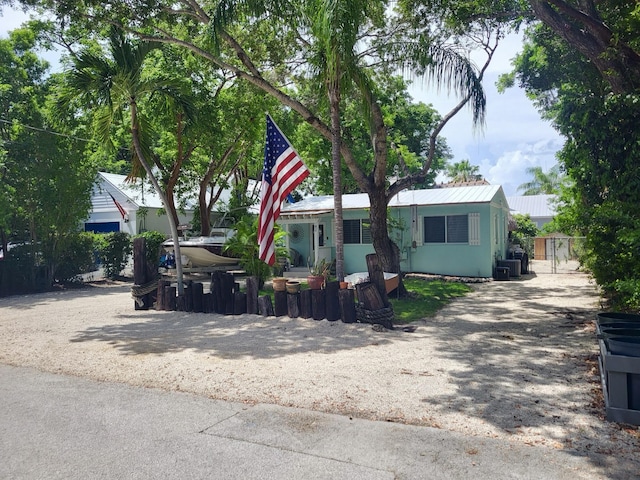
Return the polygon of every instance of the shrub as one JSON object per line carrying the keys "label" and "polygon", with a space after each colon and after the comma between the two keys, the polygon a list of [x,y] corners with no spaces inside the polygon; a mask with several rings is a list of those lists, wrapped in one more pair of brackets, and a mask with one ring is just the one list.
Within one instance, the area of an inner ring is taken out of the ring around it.
{"label": "shrub", "polygon": [[89,232],[80,232],[68,236],[64,239],[59,258],[57,260],[54,272],[54,280],[60,282],[66,282],[72,280],[79,274],[90,272],[96,269],[96,264],[94,252],[96,249],[96,235]]}
{"label": "shrub", "polygon": [[162,244],[165,240],[165,235],[157,231],[146,231],[134,236],[133,238],[145,238],[146,254],[148,264],[158,266],[162,249]]}
{"label": "shrub", "polygon": [[132,250],[130,235],[124,232],[113,232],[99,236],[98,245],[98,254],[103,267],[104,275],[108,278],[112,279],[117,277],[126,265]]}

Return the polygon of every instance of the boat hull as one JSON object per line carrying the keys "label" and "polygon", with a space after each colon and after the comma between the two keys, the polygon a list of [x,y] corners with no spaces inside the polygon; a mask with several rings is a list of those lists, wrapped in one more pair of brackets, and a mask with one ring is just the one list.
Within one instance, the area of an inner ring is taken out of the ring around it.
{"label": "boat hull", "polygon": [[[384,272],[384,276],[385,286],[386,293],[389,293],[398,288],[399,284],[399,275],[396,273]],[[360,283],[369,282],[369,274],[366,272],[358,272],[345,276],[344,281],[345,281],[354,285]]]}

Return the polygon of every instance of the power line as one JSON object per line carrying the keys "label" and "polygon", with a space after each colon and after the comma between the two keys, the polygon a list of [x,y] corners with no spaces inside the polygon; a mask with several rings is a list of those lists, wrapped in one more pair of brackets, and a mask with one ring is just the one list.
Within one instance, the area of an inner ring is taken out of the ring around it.
{"label": "power line", "polygon": [[72,135],[65,134],[49,130],[28,125],[18,122],[11,121],[0,117],[0,122],[8,124],[12,124],[17,123],[22,127],[28,129],[62,137],[81,141],[90,142],[94,142],[96,140],[83,138]]}

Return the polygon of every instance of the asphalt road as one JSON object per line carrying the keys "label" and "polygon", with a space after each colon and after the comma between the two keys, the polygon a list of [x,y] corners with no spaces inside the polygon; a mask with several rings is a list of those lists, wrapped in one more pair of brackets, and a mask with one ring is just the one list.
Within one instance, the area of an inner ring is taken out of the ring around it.
{"label": "asphalt road", "polygon": [[17,479],[311,479],[594,479],[607,477],[587,459],[564,451],[485,438],[471,437],[438,429],[364,420],[266,404],[248,405],[219,401],[183,393],[146,389],[42,372],[32,369],[0,365],[0,479]]}

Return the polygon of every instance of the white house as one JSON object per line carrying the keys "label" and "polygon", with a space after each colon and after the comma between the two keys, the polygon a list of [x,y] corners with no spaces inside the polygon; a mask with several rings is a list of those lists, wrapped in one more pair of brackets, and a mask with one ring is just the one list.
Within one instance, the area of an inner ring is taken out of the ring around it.
{"label": "white house", "polygon": [[[92,207],[89,217],[84,223],[84,230],[104,233],[109,232],[121,231],[134,235],[144,231],[155,230],[170,235],[169,221],[164,213],[162,203],[159,196],[147,184],[143,184],[138,180],[134,182],[125,182],[126,176],[115,174],[99,172],[97,180],[92,193]],[[197,202],[197,195],[192,201],[187,198],[184,213],[178,213],[180,224],[188,224],[192,220],[194,208]]]}

